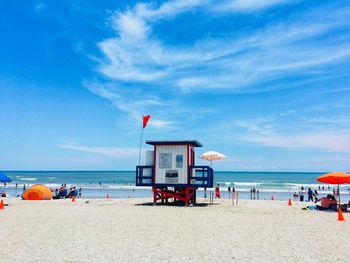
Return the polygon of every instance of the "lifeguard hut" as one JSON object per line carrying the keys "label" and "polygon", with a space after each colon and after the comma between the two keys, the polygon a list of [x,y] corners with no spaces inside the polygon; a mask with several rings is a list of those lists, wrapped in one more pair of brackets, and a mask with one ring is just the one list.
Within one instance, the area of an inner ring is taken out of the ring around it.
{"label": "lifeguard hut", "polygon": [[183,140],[181,141],[146,141],[146,143],[154,147],[154,151],[147,151],[145,157],[145,165],[136,167],[136,186],[151,186],[153,190],[153,201],[155,205],[158,202],[167,203],[171,200],[175,201],[183,201],[186,205],[196,203],[196,190],[199,188],[209,188],[213,187],[213,169],[208,166],[195,166],[195,147],[202,147],[201,143],[195,140]]}

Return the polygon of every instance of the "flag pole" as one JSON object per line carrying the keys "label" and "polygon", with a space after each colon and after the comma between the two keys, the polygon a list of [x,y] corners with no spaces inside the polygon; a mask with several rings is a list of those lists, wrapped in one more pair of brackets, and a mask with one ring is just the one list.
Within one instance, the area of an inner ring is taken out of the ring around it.
{"label": "flag pole", "polygon": [[144,116],[142,116],[141,121],[141,134],[140,138],[139,151],[139,159],[138,163],[139,167],[141,163],[141,151],[143,136],[143,129],[144,131],[143,124],[143,120]]}

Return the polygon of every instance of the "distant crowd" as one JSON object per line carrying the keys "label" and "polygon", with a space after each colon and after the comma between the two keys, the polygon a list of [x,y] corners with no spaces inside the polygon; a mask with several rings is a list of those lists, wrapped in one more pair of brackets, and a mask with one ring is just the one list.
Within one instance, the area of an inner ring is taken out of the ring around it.
{"label": "distant crowd", "polygon": [[71,186],[68,191],[66,184],[62,184],[60,188],[56,188],[54,191],[53,199],[58,199],[71,198],[74,196],[75,198],[79,197],[80,198],[81,196],[82,188],[77,189],[75,186],[71,185]]}
{"label": "distant crowd", "polygon": [[[306,201],[306,196],[308,202],[318,202],[319,200],[318,196],[319,196],[318,192],[315,188],[314,190],[309,187],[308,189],[307,189],[302,186],[298,193],[296,192],[294,192],[293,197],[296,202],[298,200],[302,202],[305,201]],[[333,191],[333,195],[338,198],[340,193],[339,188],[335,189],[334,187]],[[324,186],[322,186],[322,189],[319,185],[318,189],[321,190],[321,189],[324,190]],[[328,190],[330,190],[330,188],[328,185]]]}
{"label": "distant crowd", "polygon": [[255,200],[255,199],[259,200],[259,195],[260,193],[258,189],[254,188],[250,189],[250,199]]}
{"label": "distant crowd", "polygon": [[[318,191],[313,189],[309,188],[307,190],[302,187],[301,188],[298,193],[296,192],[293,193],[294,200],[298,200],[302,202],[306,200],[306,196],[308,202],[314,202],[315,204],[319,202],[319,204],[315,206],[319,210],[336,210],[339,206],[342,210],[346,211],[348,205],[350,208],[350,202],[349,200],[349,204],[338,204],[337,198],[340,202],[340,192],[339,188],[335,189],[334,187],[333,192],[333,194],[329,194],[328,193],[326,197],[319,198],[318,195]],[[321,189],[319,185],[319,191],[320,189],[324,190],[324,186],[323,185]],[[328,185],[328,190],[330,190],[330,188]]]}

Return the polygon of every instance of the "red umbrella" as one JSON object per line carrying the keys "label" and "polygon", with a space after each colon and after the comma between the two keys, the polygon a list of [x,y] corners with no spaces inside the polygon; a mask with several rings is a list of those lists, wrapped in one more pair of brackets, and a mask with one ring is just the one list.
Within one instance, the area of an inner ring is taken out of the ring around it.
{"label": "red umbrella", "polygon": [[[342,184],[350,184],[350,174],[343,172],[331,172],[333,173],[328,173],[321,176],[317,178],[318,183],[319,182],[331,184],[337,184],[339,190],[339,185]],[[339,195],[339,205],[340,203],[340,193]]]}

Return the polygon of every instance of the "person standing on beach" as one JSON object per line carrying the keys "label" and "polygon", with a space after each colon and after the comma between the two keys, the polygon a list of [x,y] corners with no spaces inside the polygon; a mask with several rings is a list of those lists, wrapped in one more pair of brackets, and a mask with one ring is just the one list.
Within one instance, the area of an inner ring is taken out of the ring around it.
{"label": "person standing on beach", "polygon": [[222,198],[220,196],[220,186],[218,183],[215,189],[215,194],[216,194],[215,198],[220,198],[218,199]]}
{"label": "person standing on beach", "polygon": [[250,198],[252,201],[252,194],[253,190],[251,188],[250,190]]}
{"label": "person standing on beach", "polygon": [[229,185],[228,190],[228,197],[230,200],[231,192],[231,187]]}
{"label": "person standing on beach", "polygon": [[310,202],[310,199],[313,203],[313,190],[312,192],[311,188],[308,188],[308,193],[307,191],[308,197],[308,202]]}
{"label": "person standing on beach", "polygon": [[302,202],[304,201],[304,192],[303,187],[302,187],[299,192],[299,196],[300,200],[299,198],[300,202]]}
{"label": "person standing on beach", "polygon": [[298,200],[298,196],[297,192],[294,192],[293,197],[294,197],[294,201],[297,201]]}
{"label": "person standing on beach", "polygon": [[253,193],[253,198],[255,201],[256,197],[256,191],[255,187],[252,189]]}
{"label": "person standing on beach", "polygon": [[257,189],[256,191],[257,195],[257,199],[259,200],[259,190]]}

